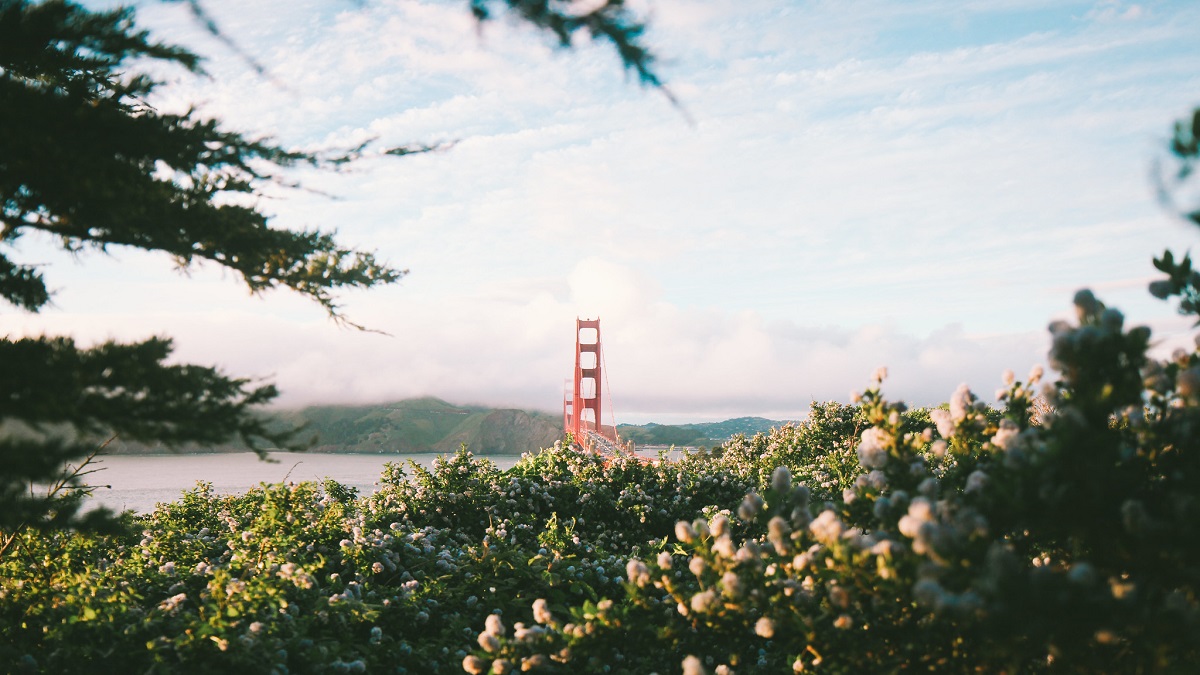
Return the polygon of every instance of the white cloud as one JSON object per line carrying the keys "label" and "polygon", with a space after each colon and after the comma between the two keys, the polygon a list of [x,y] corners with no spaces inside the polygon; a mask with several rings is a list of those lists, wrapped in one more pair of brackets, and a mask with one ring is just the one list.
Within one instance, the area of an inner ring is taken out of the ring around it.
{"label": "white cloud", "polygon": [[[261,79],[192,26],[177,6],[146,5],[149,20],[212,55],[212,82],[184,81],[161,100],[168,109],[198,100],[232,126],[306,145],[460,140],[449,152],[364,163],[343,175],[300,173],[309,186],[342,196],[338,201],[300,192],[266,204],[282,227],[336,226],[345,242],[371,248],[413,273],[395,288],[347,296],[350,316],[395,337],[341,331],[324,320],[319,309],[284,293],[249,300],[233,279],[205,270],[178,280],[161,260],[130,254],[77,267],[57,257],[47,276],[64,289],[58,310],[41,317],[0,313],[0,331],[64,330],[88,339],[176,334],[181,358],[220,363],[233,372],[275,376],[288,402],[381,400],[419,394],[555,409],[571,363],[572,320],[600,314],[618,414],[801,414],[810,399],[844,398],[882,364],[891,368],[887,393],[919,403],[939,402],[963,380],[988,393],[1005,367],[1021,372],[1045,353],[1044,325],[1082,285],[1104,288],[1137,321],[1153,321],[1165,311],[1128,281],[1150,275],[1149,257],[1168,245],[1186,249],[1195,232],[1165,227],[1147,189],[1145,169],[1172,116],[1188,109],[1200,87],[1190,8],[1159,8],[1135,22],[1079,21],[1093,4],[1078,2],[1069,18],[1008,32],[979,25],[1042,6],[1036,2],[807,3],[647,1],[655,16],[649,36],[665,55],[664,71],[696,123],[692,126],[660,96],[627,82],[612,51],[602,44],[564,53],[528,30],[497,21],[480,37],[461,3],[380,2],[359,10],[323,2],[297,3],[279,20],[280,4],[209,3],[228,33],[264,62],[283,87]],[[886,31],[942,25],[955,40],[927,45]],[[1109,3],[1096,9],[1126,15],[1133,5]]]}

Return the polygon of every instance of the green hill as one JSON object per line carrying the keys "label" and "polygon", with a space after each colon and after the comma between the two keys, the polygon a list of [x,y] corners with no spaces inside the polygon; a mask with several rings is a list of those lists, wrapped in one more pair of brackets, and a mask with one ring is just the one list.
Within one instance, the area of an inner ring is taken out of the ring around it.
{"label": "green hill", "polygon": [[742,417],[713,423],[699,423],[680,425],[664,425],[653,423],[642,425],[618,425],[618,432],[622,440],[631,440],[638,445],[670,445],[700,447],[710,447],[726,442],[734,435],[741,434],[748,436],[767,432],[771,429],[783,426],[786,422],[757,417]]}
{"label": "green hill", "polygon": [[[515,455],[548,447],[562,438],[561,417],[545,412],[454,405],[432,396],[385,404],[349,406],[311,406],[300,410],[272,413],[280,422],[290,425],[305,424],[307,437],[315,437],[312,452],[385,454],[452,453],[465,443],[472,452],[483,454]],[[623,440],[632,440],[636,445],[694,447],[719,445],[738,433],[749,436],[781,426],[783,422],[756,417],[744,417],[721,422],[680,425],[618,425],[618,433]],[[117,440],[108,450],[115,454],[164,453],[170,450],[160,445],[149,446]],[[229,444],[215,447],[185,447],[182,452],[244,452],[245,446]]]}
{"label": "green hill", "polygon": [[[548,413],[510,409],[494,409],[476,406],[457,406],[436,398],[427,397],[386,404],[351,406],[311,406],[300,410],[268,413],[287,426],[306,425],[302,438],[315,438],[311,452],[385,454],[452,453],[465,443],[471,451],[480,454],[517,454],[549,447],[562,437],[561,418]],[[108,447],[109,454],[151,454],[170,453],[170,449],[160,444],[147,445],[118,439]],[[245,445],[229,443],[215,446],[188,445],[178,450],[184,453],[246,452]]]}
{"label": "green hill", "polygon": [[510,409],[494,409],[472,406],[456,406],[436,398],[426,397],[383,405],[361,406],[313,406],[288,415],[291,420],[306,423],[317,438],[313,451],[361,453],[451,453],[465,443],[474,452],[481,454],[517,454],[550,446],[561,437],[561,419],[547,413]]}

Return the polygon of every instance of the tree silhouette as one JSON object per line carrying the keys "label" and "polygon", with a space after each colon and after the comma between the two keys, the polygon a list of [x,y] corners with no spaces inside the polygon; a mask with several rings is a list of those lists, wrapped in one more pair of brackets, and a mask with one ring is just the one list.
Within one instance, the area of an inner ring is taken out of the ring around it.
{"label": "tree silhouette", "polygon": [[[132,9],[96,12],[66,1],[0,0],[0,297],[22,311],[37,312],[50,304],[51,294],[40,269],[16,259],[22,237],[34,231],[50,235],[64,250],[74,253],[127,246],[168,254],[183,268],[208,260],[238,273],[252,294],[284,286],[313,300],[335,320],[359,328],[340,313],[334,292],[394,283],[405,273],[377,259],[373,252],[343,247],[329,231],[278,228],[246,198],[297,164],[332,169],[368,154],[404,155],[432,149],[422,145],[387,148],[360,147],[320,152],[292,150],[269,139],[250,138],[192,112],[163,114],[146,102],[159,83],[135,65],[153,62],[201,72],[200,58],[183,48],[157,42],[135,25]],[[61,499],[80,483],[68,466],[90,456],[106,436],[171,445],[239,440],[260,453],[271,447],[300,448],[294,430],[271,429],[251,408],[277,396],[275,386],[232,377],[209,367],[166,364],[173,345],[167,338],[82,348],[66,337],[14,338],[0,336],[0,530],[29,525],[56,527],[108,521],[108,513],[78,516],[79,499]],[[505,11],[552,35],[566,48],[579,31],[610,43],[643,84],[661,88],[650,53],[640,42],[644,26],[617,0],[579,11],[583,3],[515,0],[472,0],[468,8],[481,22]],[[212,33],[221,34],[198,0],[186,0],[192,11]],[[50,497],[35,495],[33,484],[58,485],[64,489]]]}

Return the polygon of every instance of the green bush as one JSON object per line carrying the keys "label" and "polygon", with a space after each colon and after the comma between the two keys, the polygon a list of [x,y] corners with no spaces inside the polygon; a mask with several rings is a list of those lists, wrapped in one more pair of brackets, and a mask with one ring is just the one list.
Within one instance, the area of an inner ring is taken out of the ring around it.
{"label": "green bush", "polygon": [[560,446],[525,456],[508,472],[463,450],[426,468],[388,465],[377,492],[364,498],[336,482],[264,485],[243,495],[218,496],[205,483],[144,517],[127,517],[125,534],[19,531],[0,563],[0,660],[27,672],[73,672],[84,666],[146,672],[204,672],[239,667],[258,672],[481,672],[520,668],[556,672],[873,672],[912,669],[985,672],[1184,672],[1200,658],[1200,617],[1196,587],[1200,562],[1200,479],[1195,431],[1200,423],[1200,352],[1179,353],[1164,363],[1147,357],[1148,329],[1125,329],[1121,315],[1083,291],[1077,296],[1078,324],[1055,323],[1051,362],[1062,378],[1044,386],[1039,368],[1022,382],[1008,374],[994,410],[962,386],[942,408],[914,411],[882,397],[883,371],[853,405],[815,404],[807,421],[671,461],[600,458]]}
{"label": "green bush", "polygon": [[[1167,361],[1147,356],[1151,335],[1083,290],[1075,296],[1076,323],[1054,322],[1050,364],[1060,379],[1046,384],[1038,367],[1022,382],[1007,372],[994,409],[962,385],[941,408],[911,410],[882,396],[883,370],[853,404],[815,403],[807,421],[675,459],[601,458],[557,444],[504,471],[464,450],[424,468],[388,465],[376,493],[363,497],[337,482],[263,485],[243,495],[217,496],[206,483],[146,516],[125,515],[116,534],[6,526],[0,536],[0,661],[12,672],[113,672],[428,673],[664,673],[895,672],[1194,672],[1200,648],[1200,350],[1179,350]],[[1196,315],[1200,281],[1189,260],[1166,254],[1155,265],[1170,277],[1150,285],[1156,297],[1180,297],[1180,311]],[[1200,132],[1200,113],[1176,130],[1181,182],[1192,173]]]}
{"label": "green bush", "polygon": [[[1043,407],[1035,397],[1040,368],[1022,383],[1006,375],[1002,411],[992,411],[963,386],[946,407],[915,416],[880,395],[880,375],[855,412],[815,418],[834,421],[829,429],[786,428],[754,441],[737,440],[722,457],[743,474],[762,475],[752,448],[783,465],[737,508],[737,525],[724,515],[677,524],[673,546],[654,557],[630,558],[624,592],[600,603],[579,605],[509,639],[497,634],[463,664],[469,673],[495,662],[540,664],[549,672],[781,672],[890,672],[908,669],[962,672],[1188,672],[1200,659],[1200,608],[1196,603],[1199,564],[1200,480],[1195,434],[1200,417],[1200,353],[1180,353],[1163,364],[1146,357],[1150,334],[1143,326],[1125,331],[1122,316],[1084,291],[1076,296],[1079,324],[1055,323],[1051,361],[1063,379],[1042,389]],[[843,442],[855,420],[866,421],[852,457]],[[823,453],[788,442],[817,438]]]}

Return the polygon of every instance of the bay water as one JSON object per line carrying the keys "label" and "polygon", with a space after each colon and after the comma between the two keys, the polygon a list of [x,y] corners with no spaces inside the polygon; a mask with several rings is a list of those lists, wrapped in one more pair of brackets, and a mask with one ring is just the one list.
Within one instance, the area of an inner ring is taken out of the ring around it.
{"label": "bay water", "polygon": [[[194,488],[198,481],[212,482],[216,494],[242,494],[262,483],[321,481],[327,478],[358,489],[360,495],[372,494],[387,462],[407,465],[409,460],[429,468],[438,454],[357,454],[269,453],[269,461],[260,460],[254,453],[222,453],[215,454],[114,455],[101,457],[88,468],[102,469],[86,477],[86,483],[99,486],[89,499],[89,504],[107,507],[115,511],[132,510],[139,513],[150,513],[158,503],[178,500],[183,492]],[[501,470],[511,468],[519,459],[519,455],[488,456]]]}

